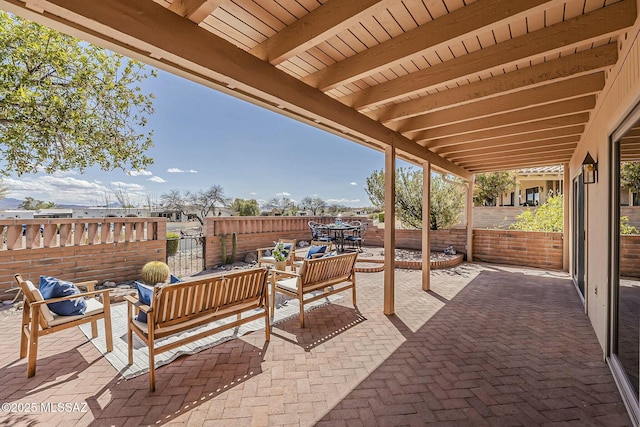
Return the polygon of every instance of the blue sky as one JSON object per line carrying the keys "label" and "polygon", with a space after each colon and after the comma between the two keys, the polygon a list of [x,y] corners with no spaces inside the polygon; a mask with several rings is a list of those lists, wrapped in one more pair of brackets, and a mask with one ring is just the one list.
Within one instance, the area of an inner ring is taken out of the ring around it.
{"label": "blue sky", "polygon": [[156,162],[145,171],[116,171],[106,172],[92,168],[81,174],[76,172],[60,173],[52,176],[41,174],[5,178],[5,183],[11,190],[7,197],[23,199],[27,196],[58,203],[101,204],[110,190],[120,188],[127,191],[132,201],[145,201],[147,193],[159,201],[161,195],[173,189],[197,191],[215,185],[221,185],[227,197],[266,201],[278,195],[284,195],[298,202],[307,196],[321,198],[326,201],[354,207],[371,205],[364,189],[367,177],[374,171],[384,168],[384,154],[321,130],[160,70],[159,77],[146,80],[143,85],[144,90],[155,95],[154,107],[157,112],[149,118],[148,128],[153,130],[154,147],[148,153]]}

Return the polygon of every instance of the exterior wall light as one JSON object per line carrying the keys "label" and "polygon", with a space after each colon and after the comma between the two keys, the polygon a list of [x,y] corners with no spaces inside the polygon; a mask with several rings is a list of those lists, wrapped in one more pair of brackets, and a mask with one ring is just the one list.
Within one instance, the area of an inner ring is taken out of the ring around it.
{"label": "exterior wall light", "polygon": [[592,184],[597,182],[597,163],[591,156],[588,151],[582,165],[583,184]]}

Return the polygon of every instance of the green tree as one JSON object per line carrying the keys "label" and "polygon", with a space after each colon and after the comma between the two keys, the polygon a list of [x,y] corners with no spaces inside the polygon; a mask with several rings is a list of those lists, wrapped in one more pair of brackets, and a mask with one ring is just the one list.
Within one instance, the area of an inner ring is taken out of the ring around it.
{"label": "green tree", "polygon": [[511,172],[495,172],[491,173],[481,173],[476,175],[473,198],[475,206],[492,205],[498,205],[498,199],[500,195],[515,188],[515,175]]}
{"label": "green tree", "polygon": [[640,162],[626,162],[621,165],[620,176],[621,186],[626,189],[630,190],[634,193],[640,193]]}
{"label": "green tree", "polygon": [[146,73],[144,64],[133,60],[126,60],[121,56],[46,27],[0,11],[0,152],[5,164],[0,174],[16,173],[20,175],[42,169],[48,173],[62,170],[77,169],[81,171],[90,166],[99,166],[104,170],[132,168],[140,171],[153,162],[144,152],[152,146],[151,132],[145,134],[142,130],[147,123],[147,116],[153,113],[152,94],[144,94],[138,84],[151,75],[156,76],[156,70]]}
{"label": "green tree", "polygon": [[285,216],[295,215],[295,205],[294,201],[285,195],[280,195],[273,198],[265,205],[275,213],[273,214]]}
{"label": "green tree", "polygon": [[[464,204],[464,190],[459,186],[446,182],[438,175],[433,174],[431,181],[430,229],[438,229],[449,228],[457,223]],[[422,195],[423,171],[417,170],[398,168],[396,174],[396,212],[399,219],[404,225],[415,228],[422,228]],[[384,171],[380,170],[372,173],[366,180],[365,190],[372,204],[379,209],[384,209]]]}
{"label": "green tree", "polygon": [[238,198],[236,198],[231,205],[231,209],[238,213],[239,216],[258,216],[260,213],[258,202],[254,199],[247,200]]}
{"label": "green tree", "polygon": [[312,198],[310,197],[306,197],[302,199],[300,205],[301,209],[310,210],[314,216],[319,213],[327,207],[327,203],[320,198],[316,197]]}
{"label": "green tree", "polygon": [[19,209],[30,210],[48,209],[53,208],[56,206],[54,202],[47,202],[40,200],[35,199],[32,197],[26,197],[24,201],[18,206]]}
{"label": "green tree", "polygon": [[563,231],[564,210],[563,205],[563,195],[559,195],[555,196],[550,192],[549,196],[546,202],[534,209],[529,208],[525,211],[516,217],[517,221],[509,226],[510,229],[529,231],[559,232]]}

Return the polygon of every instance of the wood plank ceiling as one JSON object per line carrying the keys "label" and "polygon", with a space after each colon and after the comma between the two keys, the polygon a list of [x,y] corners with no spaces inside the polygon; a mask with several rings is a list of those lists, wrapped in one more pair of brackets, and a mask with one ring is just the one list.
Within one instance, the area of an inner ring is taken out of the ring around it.
{"label": "wood plank ceiling", "polygon": [[581,138],[612,67],[618,62],[619,43],[636,19],[636,0],[219,0],[113,0],[108,2],[73,0],[0,0],[0,7],[32,19],[58,23],[161,65],[217,86],[378,149],[393,143],[402,157],[417,163],[428,159],[436,167],[467,177],[472,173],[568,163]]}

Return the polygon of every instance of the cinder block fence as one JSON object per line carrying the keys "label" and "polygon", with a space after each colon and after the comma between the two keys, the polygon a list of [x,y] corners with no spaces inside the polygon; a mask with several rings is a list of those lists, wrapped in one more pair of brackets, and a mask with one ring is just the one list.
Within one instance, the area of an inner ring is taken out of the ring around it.
{"label": "cinder block fence", "polygon": [[[86,219],[0,220],[0,228],[4,238],[0,253],[0,299],[8,299],[14,296],[3,291],[14,286],[13,274],[19,273],[30,280],[37,280],[40,275],[50,275],[77,281],[90,280],[123,282],[137,279],[141,268],[149,260],[166,260],[166,218],[95,218]],[[307,224],[311,220],[322,223],[332,222],[334,218],[324,217],[217,217],[206,219],[203,231],[205,236],[204,269],[211,268],[222,263],[222,245],[224,241],[227,257],[232,254],[233,235],[236,235],[236,261],[243,261],[248,253],[254,253],[257,248],[270,246],[281,237],[309,241],[312,234]],[[560,270],[562,266],[562,234],[503,230],[473,229],[474,256],[476,260],[507,264]],[[453,246],[457,252],[466,254],[466,228],[445,229],[431,232],[431,251],[441,251],[448,246]],[[621,236],[621,274],[640,274],[640,236]],[[396,248],[421,249],[421,230],[397,229],[396,234]],[[385,229],[372,225],[371,221],[364,237],[366,246],[383,247]],[[344,217],[344,221],[364,219]]]}

